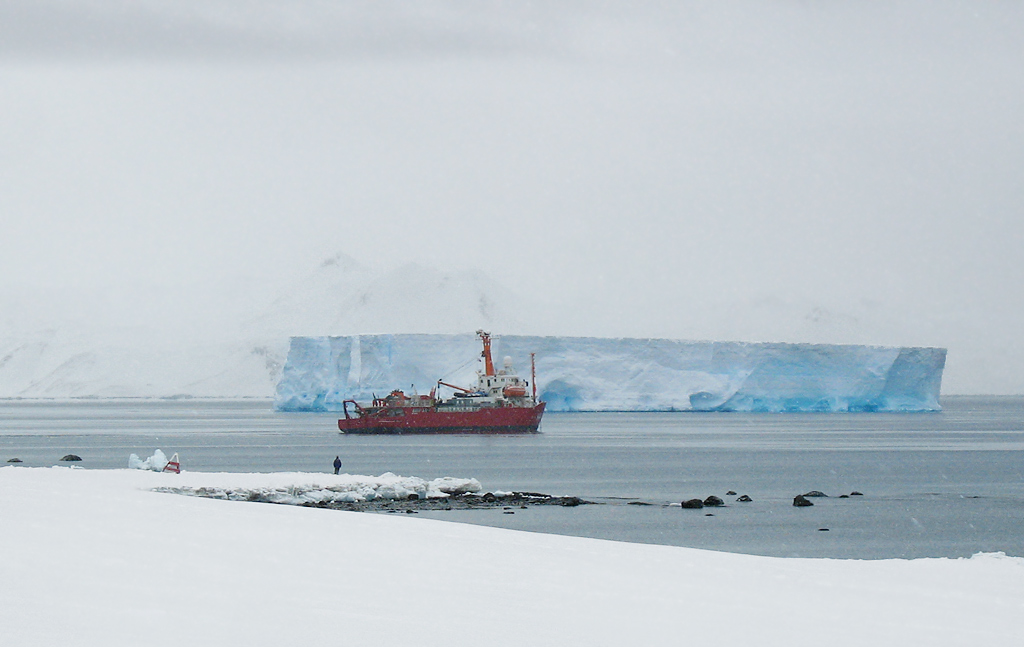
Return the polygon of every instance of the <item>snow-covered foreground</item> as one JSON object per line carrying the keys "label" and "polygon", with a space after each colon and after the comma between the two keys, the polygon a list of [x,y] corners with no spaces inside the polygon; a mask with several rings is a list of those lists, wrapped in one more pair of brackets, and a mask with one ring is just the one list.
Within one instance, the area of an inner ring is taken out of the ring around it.
{"label": "snow-covered foreground", "polygon": [[226,474],[7,467],[0,469],[0,630],[6,644],[29,645],[619,645],[1018,645],[1024,633],[1024,559],[991,554],[964,559],[857,561],[770,558],[528,533],[417,518],[208,499],[151,492],[153,487],[278,487],[313,483],[327,487],[353,477],[315,474]]}

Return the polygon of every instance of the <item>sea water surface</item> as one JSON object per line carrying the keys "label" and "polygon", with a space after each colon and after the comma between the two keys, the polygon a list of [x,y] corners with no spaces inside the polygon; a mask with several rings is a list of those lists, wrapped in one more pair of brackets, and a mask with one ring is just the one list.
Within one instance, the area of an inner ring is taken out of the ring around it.
{"label": "sea water surface", "polygon": [[[517,490],[576,496],[599,503],[571,508],[535,506],[524,509],[420,512],[419,517],[614,540],[675,545],[771,556],[870,558],[960,557],[991,550],[1024,557],[1024,397],[944,397],[942,412],[924,414],[546,413],[539,435],[345,436],[336,431],[336,414],[275,413],[269,401],[170,400],[166,401],[0,401],[0,464],[16,456],[23,466],[54,466],[68,452],[82,456],[81,468],[125,468],[131,452],[145,459],[156,449],[179,454],[183,469],[198,471],[261,472],[282,471],[329,472],[335,455],[341,455],[346,473],[375,475],[387,472],[426,478],[449,476],[477,478],[487,490]],[[680,500],[719,495],[728,504],[722,508],[681,509]],[[792,507],[793,496],[813,490],[828,494],[809,508]],[[857,490],[864,496],[838,498]],[[753,502],[736,502],[745,493]]]}

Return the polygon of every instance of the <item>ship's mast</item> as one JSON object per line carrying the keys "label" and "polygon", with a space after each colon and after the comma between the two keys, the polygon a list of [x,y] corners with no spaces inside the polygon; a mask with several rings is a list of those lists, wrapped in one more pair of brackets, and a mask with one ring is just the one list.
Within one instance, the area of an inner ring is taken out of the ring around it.
{"label": "ship's mast", "polygon": [[481,356],[485,359],[485,376],[492,376],[496,375],[493,364],[491,353],[491,340],[490,333],[479,329],[476,334],[481,338],[483,345],[483,351]]}
{"label": "ship's mast", "polygon": [[537,400],[536,386],[535,357],[535,353],[530,353],[531,361],[531,382],[533,393],[533,401],[535,405]]}

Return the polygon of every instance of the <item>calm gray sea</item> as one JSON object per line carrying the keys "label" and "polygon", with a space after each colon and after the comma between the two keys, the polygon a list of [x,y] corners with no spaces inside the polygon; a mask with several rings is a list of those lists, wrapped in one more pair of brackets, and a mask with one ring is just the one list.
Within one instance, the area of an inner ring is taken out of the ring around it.
{"label": "calm gray sea", "polygon": [[[424,517],[534,531],[766,555],[867,558],[965,556],[981,551],[1000,551],[1024,557],[1024,397],[946,397],[940,414],[563,413],[545,415],[540,434],[525,436],[344,436],[336,433],[336,414],[275,413],[266,401],[0,401],[0,463],[17,456],[24,466],[52,466],[66,453],[80,454],[84,468],[125,468],[130,452],[147,458],[156,448],[179,453],[184,469],[199,471],[330,471],[334,455],[341,455],[346,472],[371,475],[387,472],[430,478],[443,476],[476,477],[487,490],[523,490],[578,496],[603,504],[573,508],[532,507],[509,515],[497,510],[419,513]],[[686,510],[669,504],[715,494],[727,501],[725,508]],[[811,490],[826,492],[811,508],[793,508],[792,496]],[[729,490],[752,497],[751,503],[737,503]],[[837,498],[857,489],[863,497]]]}

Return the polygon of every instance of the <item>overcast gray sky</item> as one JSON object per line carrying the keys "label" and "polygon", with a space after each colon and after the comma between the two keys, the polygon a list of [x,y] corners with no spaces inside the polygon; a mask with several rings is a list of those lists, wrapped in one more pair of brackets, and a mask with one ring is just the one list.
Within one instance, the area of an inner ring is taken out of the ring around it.
{"label": "overcast gray sky", "polygon": [[[9,0],[0,4],[0,266],[10,308],[0,318],[13,328],[26,311],[52,312],[70,292],[105,295],[76,303],[86,318],[151,317],[162,308],[188,313],[205,296],[236,286],[287,285],[339,250],[368,265],[388,268],[411,260],[443,268],[477,268],[522,295],[560,304],[574,315],[551,325],[551,333],[945,346],[950,352],[944,392],[1024,393],[1024,259],[1024,4],[990,2],[405,2],[57,2]],[[150,303],[127,297],[141,291],[157,295]]]}

